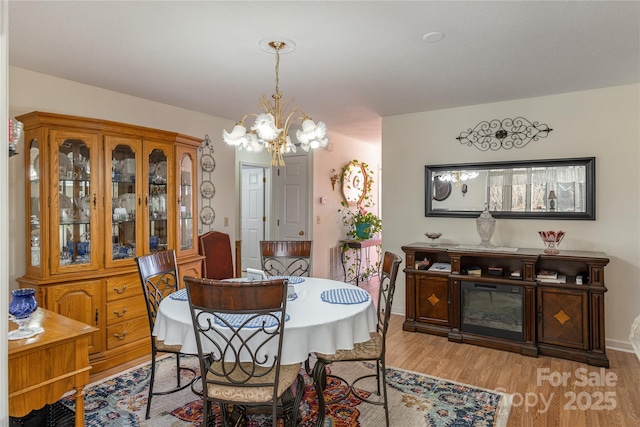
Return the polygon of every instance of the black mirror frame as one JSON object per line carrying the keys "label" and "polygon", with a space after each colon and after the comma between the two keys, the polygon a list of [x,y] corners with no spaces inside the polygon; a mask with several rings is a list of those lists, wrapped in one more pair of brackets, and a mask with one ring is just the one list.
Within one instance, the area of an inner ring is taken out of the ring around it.
{"label": "black mirror frame", "polygon": [[479,216],[482,211],[445,211],[432,209],[433,191],[433,184],[431,177],[434,172],[469,169],[480,170],[511,167],[515,168],[553,166],[585,166],[586,198],[586,212],[507,212],[491,211],[492,216],[496,218],[527,219],[555,219],[578,220],[596,220],[595,200],[596,196],[595,183],[595,157],[586,157],[582,158],[576,158],[498,162],[434,165],[425,165],[425,217],[451,217],[466,218]]}

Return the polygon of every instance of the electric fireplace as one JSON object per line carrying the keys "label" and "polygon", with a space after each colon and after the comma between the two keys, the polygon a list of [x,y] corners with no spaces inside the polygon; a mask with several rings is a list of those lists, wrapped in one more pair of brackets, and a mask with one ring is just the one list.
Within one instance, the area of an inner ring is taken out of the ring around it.
{"label": "electric fireplace", "polygon": [[462,281],[461,285],[462,305],[461,310],[462,314],[461,331],[507,339],[522,342],[524,338],[523,329],[523,287],[499,284]]}

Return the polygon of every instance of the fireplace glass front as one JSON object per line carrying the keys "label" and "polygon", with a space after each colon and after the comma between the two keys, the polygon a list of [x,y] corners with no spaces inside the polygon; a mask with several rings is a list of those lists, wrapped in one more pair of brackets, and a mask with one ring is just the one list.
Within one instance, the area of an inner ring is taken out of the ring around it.
{"label": "fireplace glass front", "polygon": [[523,287],[497,284],[461,281],[462,303],[462,318],[461,331],[523,342]]}

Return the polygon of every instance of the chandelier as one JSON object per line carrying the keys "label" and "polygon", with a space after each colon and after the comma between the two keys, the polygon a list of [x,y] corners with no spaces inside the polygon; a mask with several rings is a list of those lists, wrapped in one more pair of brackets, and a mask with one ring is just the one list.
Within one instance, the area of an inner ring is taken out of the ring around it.
{"label": "chandelier", "polygon": [[[258,106],[262,113],[250,113],[246,115],[236,124],[231,132],[223,131],[223,141],[229,145],[253,152],[261,152],[265,147],[272,155],[271,166],[284,166],[283,153],[296,152],[296,146],[292,142],[289,135],[290,124],[301,120],[301,129],[296,131],[296,136],[302,149],[307,152],[311,149],[328,146],[327,125],[323,122],[316,123],[294,104],[295,97],[287,101],[283,101],[279,86],[279,66],[280,52],[287,53],[294,50],[295,44],[291,41],[273,41],[261,40],[260,45],[266,52],[275,52],[276,61],[275,70],[275,93],[271,95],[272,101],[265,94],[261,95]],[[245,122],[250,117],[254,117],[253,125],[248,130]]]}
{"label": "chandelier", "polygon": [[475,171],[468,171],[453,171],[444,173],[438,177],[442,181],[452,182],[459,183],[464,181],[473,180],[479,176],[479,172]]}

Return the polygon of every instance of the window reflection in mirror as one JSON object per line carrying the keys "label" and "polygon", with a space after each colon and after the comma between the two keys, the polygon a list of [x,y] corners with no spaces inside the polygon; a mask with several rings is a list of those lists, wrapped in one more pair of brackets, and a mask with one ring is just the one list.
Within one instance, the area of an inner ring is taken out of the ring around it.
{"label": "window reflection in mirror", "polygon": [[[479,215],[486,203],[494,217],[517,218],[595,219],[595,157],[575,159],[541,160],[512,162],[426,166],[425,171],[426,199],[425,216],[452,216],[471,217]],[[451,192],[442,192],[443,185],[450,185]]]}

